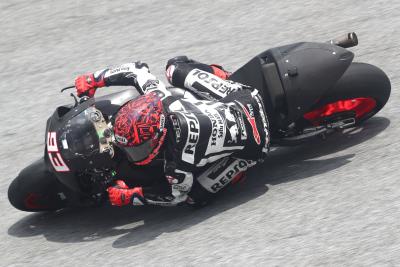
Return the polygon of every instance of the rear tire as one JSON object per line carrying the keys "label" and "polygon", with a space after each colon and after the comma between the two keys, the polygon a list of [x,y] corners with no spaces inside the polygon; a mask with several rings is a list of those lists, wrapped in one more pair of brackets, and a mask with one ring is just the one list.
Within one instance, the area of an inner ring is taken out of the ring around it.
{"label": "rear tire", "polygon": [[321,99],[310,111],[319,109],[329,104],[339,101],[360,98],[371,98],[375,100],[376,105],[373,109],[356,119],[356,124],[366,120],[374,115],[381,110],[388,100],[390,95],[391,89],[390,81],[386,74],[382,70],[375,66],[364,63],[352,63],[332,89],[328,90],[326,94]]}

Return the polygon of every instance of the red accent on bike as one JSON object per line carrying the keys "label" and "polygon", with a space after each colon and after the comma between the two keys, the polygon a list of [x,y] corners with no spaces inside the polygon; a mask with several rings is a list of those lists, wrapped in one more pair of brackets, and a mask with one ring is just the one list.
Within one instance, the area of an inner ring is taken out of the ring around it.
{"label": "red accent on bike", "polygon": [[42,209],[47,208],[47,207],[38,203],[39,198],[40,200],[40,195],[38,194],[33,193],[29,193],[25,199],[24,203],[26,208],[31,209]]}
{"label": "red accent on bike", "polygon": [[307,113],[302,116],[306,119],[310,121],[314,124],[318,125],[321,120],[336,113],[350,111],[354,111],[357,119],[362,117],[372,111],[376,106],[376,101],[372,98],[353,98],[355,99],[342,100],[332,103],[326,105],[322,107]]}

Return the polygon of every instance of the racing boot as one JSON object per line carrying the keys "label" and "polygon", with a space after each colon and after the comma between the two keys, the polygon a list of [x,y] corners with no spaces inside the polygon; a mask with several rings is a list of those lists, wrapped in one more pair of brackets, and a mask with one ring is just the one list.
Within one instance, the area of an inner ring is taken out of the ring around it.
{"label": "racing boot", "polygon": [[[185,74],[189,73],[192,69],[199,69],[215,75],[224,80],[228,79],[231,74],[231,72],[226,71],[221,65],[215,64],[208,65],[208,64],[201,63],[192,59],[190,59],[186,56],[178,56],[168,60],[166,67],[166,76],[171,85],[182,88],[184,87],[184,81],[178,77],[186,77]],[[183,75],[173,75],[176,70],[181,73],[183,73]]]}

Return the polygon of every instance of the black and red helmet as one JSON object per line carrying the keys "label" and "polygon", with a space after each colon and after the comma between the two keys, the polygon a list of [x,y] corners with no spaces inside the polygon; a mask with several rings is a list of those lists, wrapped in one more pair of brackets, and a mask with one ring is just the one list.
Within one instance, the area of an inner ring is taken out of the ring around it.
{"label": "black and red helmet", "polygon": [[153,92],[137,97],[137,98],[126,103],[118,112],[115,119],[114,128],[114,134],[117,146],[121,148],[127,155],[129,160],[138,165],[144,165],[150,163],[157,155],[164,141],[166,133],[165,122],[165,117],[161,100],[157,93]]}

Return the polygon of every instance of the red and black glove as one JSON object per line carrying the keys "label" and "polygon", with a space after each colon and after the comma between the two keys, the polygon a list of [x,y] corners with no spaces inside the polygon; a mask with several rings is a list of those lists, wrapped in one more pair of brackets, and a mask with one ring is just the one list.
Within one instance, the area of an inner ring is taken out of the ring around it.
{"label": "red and black glove", "polygon": [[119,206],[123,206],[132,203],[132,205],[144,205],[146,202],[143,194],[143,190],[142,187],[129,188],[122,180],[117,180],[115,185],[107,189],[109,195],[109,199],[112,205]]}
{"label": "red and black glove", "polygon": [[104,78],[101,77],[99,81],[96,81],[94,74],[88,73],[90,74],[85,74],[77,77],[75,80],[75,86],[77,90],[77,93],[78,97],[86,96],[91,97],[93,97],[97,88],[106,86],[105,85],[105,83]]}

